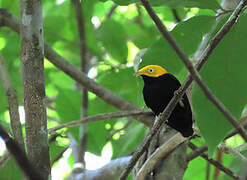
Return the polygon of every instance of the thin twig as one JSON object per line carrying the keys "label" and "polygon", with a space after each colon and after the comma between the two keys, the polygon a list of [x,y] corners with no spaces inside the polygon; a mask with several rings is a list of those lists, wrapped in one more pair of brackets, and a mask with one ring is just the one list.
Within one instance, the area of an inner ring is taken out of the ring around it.
{"label": "thin twig", "polygon": [[[87,56],[87,47],[85,31],[85,25],[83,13],[83,1],[77,0],[72,0],[72,2],[74,6],[77,22],[78,28],[79,37],[80,41],[79,45],[80,53],[80,57],[81,71],[86,74],[88,73],[88,64],[89,64]],[[84,158],[87,147],[87,140],[88,128],[86,124],[82,124],[80,128],[80,133],[81,131],[80,138],[79,153],[79,157],[78,161],[82,162],[84,165],[84,167],[86,167]],[[88,116],[88,92],[86,88],[82,87],[82,92],[81,103],[82,101],[81,113],[82,113],[81,117],[84,118]]]}
{"label": "thin twig", "polygon": [[117,4],[114,4],[110,9],[106,16],[107,19],[110,19],[113,14],[115,10],[118,6]]}
{"label": "thin twig", "polygon": [[179,145],[188,139],[186,138],[184,138],[180,133],[176,133],[176,135],[172,136],[169,140],[162,145],[153,152],[145,162],[141,168],[138,172],[136,178],[136,180],[144,180],[147,174],[151,172],[154,169],[157,162],[165,157],[171,152]]}
{"label": "thin twig", "polygon": [[[239,180],[240,178],[236,175],[228,168],[224,166],[218,162],[214,160],[209,158],[205,153],[202,153],[200,156],[207,161],[222,171],[226,174],[234,179]],[[189,142],[189,146],[192,150],[196,150],[197,148],[194,144],[190,143]]]}
{"label": "thin twig", "polygon": [[176,22],[177,23],[181,22],[181,20],[178,14],[176,9],[173,8],[172,11],[174,18]]}
{"label": "thin twig", "polygon": [[[141,0],[143,4],[150,16],[152,18],[160,32],[163,36],[168,42],[174,50],[186,67],[190,73],[192,77],[197,83],[204,93],[205,95],[218,109],[228,120],[239,132],[242,137],[247,141],[247,135],[244,130],[242,126],[240,125],[236,119],[224,105],[212,92],[206,85],[203,81],[200,75],[196,69],[194,67],[192,63],[176,42],[175,40],[170,34],[165,27],[162,22],[151,7],[148,1],[146,0]],[[241,2],[240,4],[237,8],[241,6]],[[246,5],[243,5],[243,9],[244,7]]]}
{"label": "thin twig", "polygon": [[0,135],[3,139],[5,142],[6,146],[8,150],[14,158],[21,169],[24,171],[28,178],[32,179],[41,180],[45,180],[46,178],[42,176],[38,169],[34,168],[35,166],[32,164],[31,163],[22,149],[9,135],[0,124]]}
{"label": "thin twig", "polygon": [[48,133],[52,133],[60,129],[65,128],[76,126],[86,123],[91,122],[99,121],[107,119],[119,118],[123,117],[132,116],[138,116],[146,114],[147,115],[153,113],[149,111],[121,111],[123,112],[109,113],[105,113],[92,116],[86,117],[81,120],[78,120],[63,124],[57,126],[53,128],[48,129]]}
{"label": "thin twig", "polygon": [[[150,132],[144,139],[142,143],[137,149],[125,170],[124,171],[121,176],[120,179],[125,180],[128,175],[137,161],[141,156],[149,144],[156,131],[158,130],[162,123],[162,119],[168,119],[170,115],[172,110],[173,110],[180,99],[181,99],[185,92],[187,88],[191,85],[192,81],[192,77],[193,76],[189,75],[181,86],[174,95],[174,97],[172,98],[167,106],[161,115],[158,121],[158,123],[154,124],[154,125]],[[245,6],[245,3],[244,5],[240,3],[240,5],[234,11],[230,17],[217,34],[212,39],[202,55],[198,62],[196,66],[197,70],[199,71],[205,63],[215,48],[224,36],[229,32],[231,28],[238,18],[240,14],[243,10]]]}

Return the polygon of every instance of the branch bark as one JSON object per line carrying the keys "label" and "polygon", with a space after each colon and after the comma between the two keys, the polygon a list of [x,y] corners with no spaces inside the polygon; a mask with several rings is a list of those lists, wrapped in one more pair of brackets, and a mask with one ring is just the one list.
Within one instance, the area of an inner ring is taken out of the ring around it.
{"label": "branch bark", "polygon": [[42,176],[46,179],[50,179],[50,161],[48,140],[47,131],[47,122],[46,111],[44,102],[45,96],[44,64],[44,49],[43,30],[42,9],[41,0],[20,0],[20,10],[21,22],[20,26],[21,48],[21,66],[22,74],[23,92],[25,115],[26,140],[28,153],[29,158],[33,165],[41,172]]}

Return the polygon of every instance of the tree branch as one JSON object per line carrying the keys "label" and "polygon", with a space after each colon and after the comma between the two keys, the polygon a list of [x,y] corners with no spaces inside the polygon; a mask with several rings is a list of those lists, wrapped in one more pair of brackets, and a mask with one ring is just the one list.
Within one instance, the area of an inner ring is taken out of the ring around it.
{"label": "tree branch", "polygon": [[24,152],[25,152],[24,138],[23,137],[22,128],[19,115],[19,107],[17,91],[16,90],[12,83],[9,72],[7,71],[7,67],[5,66],[5,62],[3,58],[1,52],[0,55],[0,79],[2,83],[8,102],[9,106],[9,110],[11,125],[11,127],[14,138],[18,143]]}
{"label": "tree branch", "polygon": [[[190,74],[186,79],[184,82],[174,95],[174,96],[159,117],[157,121],[154,125],[150,132],[145,138],[142,143],[137,149],[135,153],[134,153],[130,162],[121,176],[120,179],[124,180],[132,169],[136,162],[141,156],[150,143],[151,139],[155,134],[158,130],[164,121],[164,120],[168,119],[171,113],[171,112],[175,107],[184,94],[187,88],[191,85],[192,81],[192,75]],[[205,50],[195,68],[199,71],[211,54],[212,52],[221,40],[236,22],[240,14],[243,10],[245,6],[246,2],[246,0],[244,5],[243,2],[239,4],[238,8],[235,9],[231,16],[216,35],[213,38]],[[156,18],[158,18],[157,16],[152,9],[150,10],[155,14]],[[146,0],[141,0],[143,1],[145,5]],[[149,9],[151,8],[149,4],[148,3]]]}
{"label": "tree branch", "polygon": [[[45,43],[44,47],[45,55],[46,58],[59,69],[61,70],[72,78],[76,81],[80,83],[89,91],[90,91],[95,94],[107,103],[112,105],[120,110],[141,110],[130,102],[118,96],[109,90],[105,88],[93,80],[89,78],[77,68],[64,58],[55,52],[49,45]],[[3,26],[7,26],[9,27],[18,33],[19,33],[19,20],[10,14],[7,10],[3,9],[0,9],[0,27]],[[139,116],[138,115],[137,120],[143,123],[147,126],[151,127],[153,123],[153,119],[152,117],[143,115],[145,116]]]}
{"label": "tree branch", "polygon": [[[89,64],[87,56],[87,45],[86,40],[85,23],[85,19],[84,18],[82,8],[83,10],[83,1],[77,0],[71,0],[74,6],[77,22],[79,37],[80,41],[79,42],[80,55],[81,71],[86,74],[88,73]],[[87,140],[88,128],[86,124],[82,124],[80,128],[80,132],[79,136],[80,136],[79,153],[79,159],[74,161],[78,161],[82,163],[83,163],[84,167],[86,166],[85,163],[84,157],[87,147]],[[81,90],[82,95],[81,102],[82,102],[81,113],[81,117],[87,117],[88,115],[88,92],[86,88],[82,86],[82,92]]]}
{"label": "tree branch", "polygon": [[59,125],[53,128],[48,129],[48,132],[51,133],[52,133],[63,128],[66,128],[80,125],[86,123],[99,121],[107,119],[119,118],[124,117],[132,116],[136,116],[149,115],[153,113],[150,111],[139,111],[135,110],[133,111],[125,111],[113,113],[105,113],[92,116],[86,117],[80,120],[72,121],[71,122]]}

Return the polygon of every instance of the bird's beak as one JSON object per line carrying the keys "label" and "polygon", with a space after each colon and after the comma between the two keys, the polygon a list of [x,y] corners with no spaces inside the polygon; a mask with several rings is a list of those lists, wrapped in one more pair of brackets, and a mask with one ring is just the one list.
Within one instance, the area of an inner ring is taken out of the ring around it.
{"label": "bird's beak", "polygon": [[139,71],[133,74],[136,76],[144,75],[143,74],[143,73]]}

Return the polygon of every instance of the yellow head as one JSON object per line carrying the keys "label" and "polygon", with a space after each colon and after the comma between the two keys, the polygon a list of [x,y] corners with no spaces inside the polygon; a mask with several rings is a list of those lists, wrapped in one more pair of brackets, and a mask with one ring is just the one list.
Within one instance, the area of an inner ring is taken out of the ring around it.
{"label": "yellow head", "polygon": [[168,73],[164,68],[158,65],[149,65],[147,66],[146,66],[139,70],[139,71],[135,73],[136,76],[145,75],[151,77],[158,77],[167,73]]}

